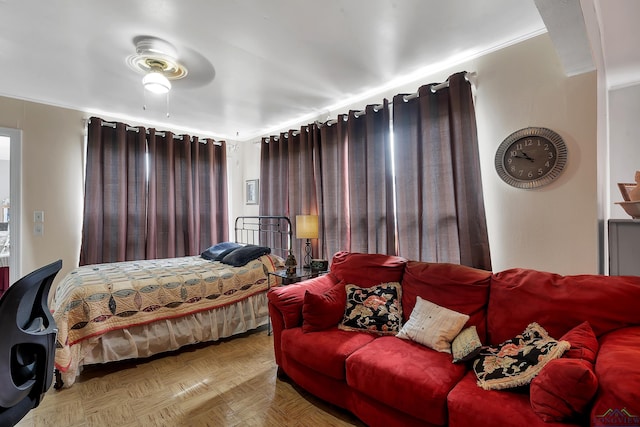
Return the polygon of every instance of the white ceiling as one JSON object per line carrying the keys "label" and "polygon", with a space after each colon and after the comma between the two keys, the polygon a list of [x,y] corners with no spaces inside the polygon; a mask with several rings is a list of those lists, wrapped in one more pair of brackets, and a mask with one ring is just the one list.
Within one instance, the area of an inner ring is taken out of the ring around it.
{"label": "white ceiling", "polygon": [[[444,67],[547,31],[533,0],[254,0],[83,0],[0,0],[0,16],[4,17],[0,31],[0,95],[71,108],[108,118],[223,139],[250,140],[282,128],[325,118],[328,111],[369,95],[434,72]],[[168,118],[164,99],[144,94],[140,76],[126,65],[126,58],[135,53],[134,38],[143,35],[158,37],[174,45],[178,52],[178,58],[190,71],[184,80],[174,81],[169,99]],[[612,19],[630,19],[612,12]],[[639,2],[627,0],[637,12]]]}

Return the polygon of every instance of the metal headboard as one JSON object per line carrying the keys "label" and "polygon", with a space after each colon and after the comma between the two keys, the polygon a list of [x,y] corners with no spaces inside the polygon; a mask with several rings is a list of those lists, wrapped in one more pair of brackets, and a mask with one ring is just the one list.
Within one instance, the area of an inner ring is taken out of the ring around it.
{"label": "metal headboard", "polygon": [[235,240],[237,243],[267,246],[271,248],[272,253],[286,259],[292,247],[292,226],[289,218],[285,216],[241,216],[236,218],[235,223]]}

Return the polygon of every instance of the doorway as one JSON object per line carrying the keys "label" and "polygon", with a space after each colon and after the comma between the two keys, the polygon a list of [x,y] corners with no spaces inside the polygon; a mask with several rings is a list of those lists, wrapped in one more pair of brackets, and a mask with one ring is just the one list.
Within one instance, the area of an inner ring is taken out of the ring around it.
{"label": "doorway", "polygon": [[[19,129],[0,128],[0,289],[16,281],[20,277],[20,217],[21,195],[20,177],[21,161],[21,139],[22,133]],[[7,279],[9,283],[1,283]]]}

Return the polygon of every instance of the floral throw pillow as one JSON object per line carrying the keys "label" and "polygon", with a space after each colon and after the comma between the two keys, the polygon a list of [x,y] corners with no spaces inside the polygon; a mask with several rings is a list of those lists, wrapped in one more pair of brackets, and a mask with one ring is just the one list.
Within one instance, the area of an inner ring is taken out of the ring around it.
{"label": "floral throw pillow", "polygon": [[363,331],[386,335],[396,335],[400,329],[402,316],[401,301],[401,285],[397,282],[389,282],[370,287],[361,287],[351,284],[345,285],[346,301],[344,315],[342,321],[339,325],[339,329],[350,331]]}
{"label": "floral throw pillow", "polygon": [[479,357],[474,361],[473,368],[478,379],[477,384],[485,390],[498,390],[528,385],[549,361],[559,358],[566,351],[570,348],[570,343],[566,341],[558,341],[550,337],[543,327],[534,322],[527,326],[523,333],[496,346],[488,347],[482,351]]}

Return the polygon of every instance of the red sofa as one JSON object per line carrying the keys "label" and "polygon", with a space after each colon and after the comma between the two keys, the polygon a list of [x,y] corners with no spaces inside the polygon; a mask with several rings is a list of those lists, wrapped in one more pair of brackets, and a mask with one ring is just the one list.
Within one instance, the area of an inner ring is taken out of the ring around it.
{"label": "red sofa", "polygon": [[[402,258],[376,254],[341,253],[334,255],[329,274],[297,284],[272,288],[268,294],[273,331],[275,359],[280,373],[319,398],[348,410],[370,426],[509,426],[604,425],[640,426],[640,277],[622,277],[591,275],[566,276],[524,269],[514,269],[494,274],[460,265],[407,261]],[[406,322],[410,317],[418,296],[441,306],[470,316],[465,326],[475,325],[483,345],[497,345],[519,334],[532,322],[537,322],[555,339],[568,341],[572,347],[558,360],[548,363],[528,386],[505,390],[486,390],[478,386],[471,363],[452,363],[452,354],[433,350],[415,342],[394,336],[341,330],[337,327],[344,309],[344,285],[353,283],[363,288],[396,281],[401,284],[402,321]]]}

